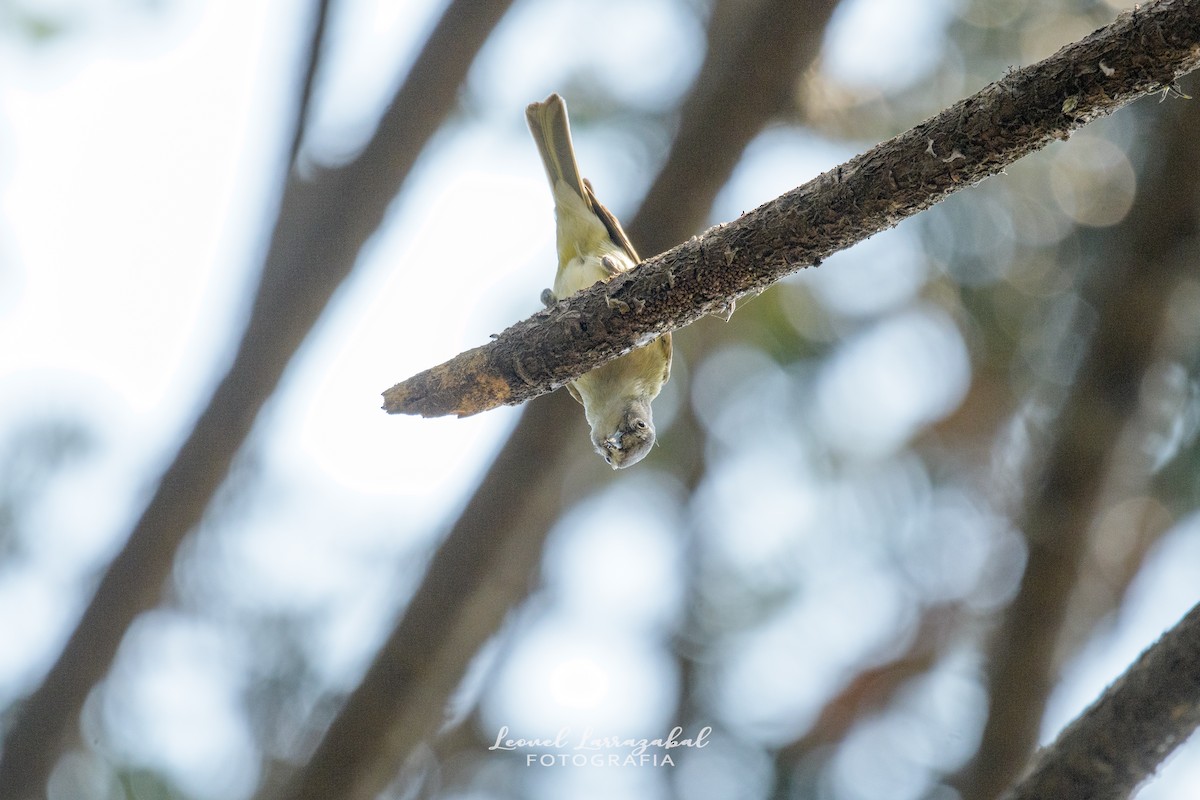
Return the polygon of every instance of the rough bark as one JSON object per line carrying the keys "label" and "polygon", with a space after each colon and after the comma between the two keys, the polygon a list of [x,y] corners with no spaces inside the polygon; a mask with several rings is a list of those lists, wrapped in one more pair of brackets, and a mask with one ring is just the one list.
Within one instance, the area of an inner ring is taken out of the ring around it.
{"label": "rough bark", "polygon": [[1164,89],[1200,62],[1200,0],[1161,0],[1141,7],[1035,65],[1012,72],[927,121],[729,223],[714,228],[608,282],[582,292],[507,329],[490,343],[467,351],[384,391],[384,408],[390,413],[466,416],[506,404],[517,404],[555,389],[596,366],[718,310],[739,297],[758,293],[774,282],[924,210],[950,194],[998,172],[1016,160],[1143,95]]}

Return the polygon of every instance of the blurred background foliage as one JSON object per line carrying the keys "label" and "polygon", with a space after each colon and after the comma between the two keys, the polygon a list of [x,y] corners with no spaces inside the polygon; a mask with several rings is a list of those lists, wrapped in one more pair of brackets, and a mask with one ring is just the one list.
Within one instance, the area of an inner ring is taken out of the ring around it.
{"label": "blurred background foliage", "polygon": [[[445,728],[395,768],[391,797],[977,798],[1005,785],[1035,741],[1047,741],[1200,596],[1200,529],[1197,524],[1196,230],[1161,222],[1195,217],[1198,172],[1174,159],[1200,146],[1195,103],[1148,98],[743,304],[728,323],[709,318],[676,334],[674,377],[656,404],[661,448],[636,469],[613,474],[591,453],[577,408],[554,481],[533,486],[554,517],[529,593],[477,656],[449,704]],[[198,528],[182,546],[160,606],[136,620],[49,781],[50,798],[273,798],[307,759],[417,586],[429,557],[472,493],[515,413],[466,422],[376,421],[406,431],[390,458],[433,465],[424,484],[389,488],[337,479],[294,439],[314,414],[360,448],[373,445],[353,417],[376,415],[373,395],[324,406],[311,400],[349,350],[350,319],[399,316],[414,323],[377,351],[377,391],[407,374],[388,353],[412,338],[445,341],[436,361],[535,310],[538,288],[549,283],[549,239],[521,243],[524,230],[551,229],[548,198],[502,243],[463,220],[505,204],[497,196],[433,209],[460,222],[462,240],[440,242],[440,263],[396,257],[430,195],[406,184],[362,264],[297,360]],[[758,0],[518,1],[491,36],[460,93],[457,110],[425,151],[414,182],[486,188],[489,161],[534,157],[519,112],[552,89],[568,97],[584,170],[619,217],[630,220],[668,153],[705,48],[749,18]],[[712,204],[708,224],[730,219],[1113,20],[1121,7],[1096,0],[842,0],[822,31],[820,55],[790,80],[790,97],[751,142]],[[187,409],[112,466],[135,406],[109,418],[58,403],[6,405],[0,440],[0,611],[15,632],[24,614],[39,630],[11,636],[0,687],[6,729],[55,656],[186,419]],[[438,3],[387,12],[364,0],[333,2],[301,168],[351,159],[442,8]],[[153,37],[157,26],[198,25],[198,3],[23,3],[0,3],[3,47],[60,59],[127,24]],[[714,730],[709,747],[681,752],[673,768],[537,768],[488,749],[504,726],[520,737],[551,737],[562,728],[624,738],[663,735],[673,727]],[[1193,742],[1138,796],[1184,799],[1200,781],[1200,755]],[[370,305],[385,273],[444,270],[409,299],[431,313]],[[19,248],[1,246],[0,283],[16,288],[0,313],[21,304]],[[192,333],[220,352],[238,322],[221,317]],[[298,53],[309,10],[281,3],[291,33]],[[244,159],[258,182],[278,171],[279,154]],[[60,528],[100,527],[79,554]],[[487,289],[487,300],[459,298],[459,281]],[[442,317],[441,308],[463,304],[472,318]],[[244,234],[246,263],[264,239]],[[299,71],[292,51],[271,69]],[[136,297],[114,317],[143,313]],[[368,79],[357,48],[374,53]]]}

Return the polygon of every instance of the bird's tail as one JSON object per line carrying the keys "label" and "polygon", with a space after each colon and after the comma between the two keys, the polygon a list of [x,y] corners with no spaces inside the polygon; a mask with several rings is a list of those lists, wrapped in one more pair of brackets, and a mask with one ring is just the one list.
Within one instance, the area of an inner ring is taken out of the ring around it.
{"label": "bird's tail", "polygon": [[530,104],[526,110],[527,122],[537,146],[553,192],[559,182],[564,181],[591,208],[590,191],[586,190],[578,168],[573,147],[566,104],[561,96],[554,92],[543,101]]}

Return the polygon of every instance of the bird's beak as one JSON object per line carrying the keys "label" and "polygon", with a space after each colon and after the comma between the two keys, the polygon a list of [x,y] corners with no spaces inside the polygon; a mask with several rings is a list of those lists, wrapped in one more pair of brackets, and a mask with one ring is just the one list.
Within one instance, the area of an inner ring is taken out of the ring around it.
{"label": "bird's beak", "polygon": [[[605,440],[604,444],[606,449],[611,453],[619,452],[619,439],[615,437],[612,437]],[[609,464],[614,471],[618,469],[619,467],[615,459],[611,459]]]}

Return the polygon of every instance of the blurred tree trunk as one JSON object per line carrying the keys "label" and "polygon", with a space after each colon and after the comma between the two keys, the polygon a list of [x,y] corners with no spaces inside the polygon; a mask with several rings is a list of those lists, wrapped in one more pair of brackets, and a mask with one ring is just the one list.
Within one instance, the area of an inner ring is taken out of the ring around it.
{"label": "blurred tree trunk", "polygon": [[[456,0],[447,9],[363,151],[346,166],[313,170],[311,179],[289,166],[281,203],[250,318],[233,362],[164,475],[127,541],[106,572],[67,645],[38,690],[26,701],[6,738],[0,770],[0,798],[19,800],[43,796],[45,781],[74,728],[89,690],[108,670],[126,630],[139,613],[156,606],[182,538],[198,523],[262,408],[275,389],[288,363],[357,259],[362,244],[374,232],[424,146],[455,106],[457,90],[476,54],[511,0]],[[301,96],[307,97],[313,67],[307,67]],[[297,131],[307,109],[297,113]],[[317,59],[317,46],[312,48],[309,59]]]}
{"label": "blurred tree trunk", "polygon": [[1200,107],[1196,102],[1143,103],[1139,108],[1150,146],[1139,179],[1139,189],[1133,208],[1120,225],[1083,235],[1092,258],[1082,279],[1082,299],[1098,313],[1090,343],[1055,425],[1042,468],[1033,471],[1022,521],[1030,552],[1020,589],[991,642],[987,682],[991,708],[978,753],[956,781],[966,800],[991,800],[1015,779],[1033,753],[1046,701],[1062,662],[1058,647],[1066,636],[1078,647],[1087,631],[1064,631],[1069,601],[1078,584],[1089,542],[1105,499],[1111,504],[1127,497],[1105,497],[1103,490],[1115,463],[1121,435],[1140,409],[1144,377],[1156,362],[1170,298],[1195,265],[1181,253],[1181,246],[1197,232],[1196,196],[1200,186]]}

